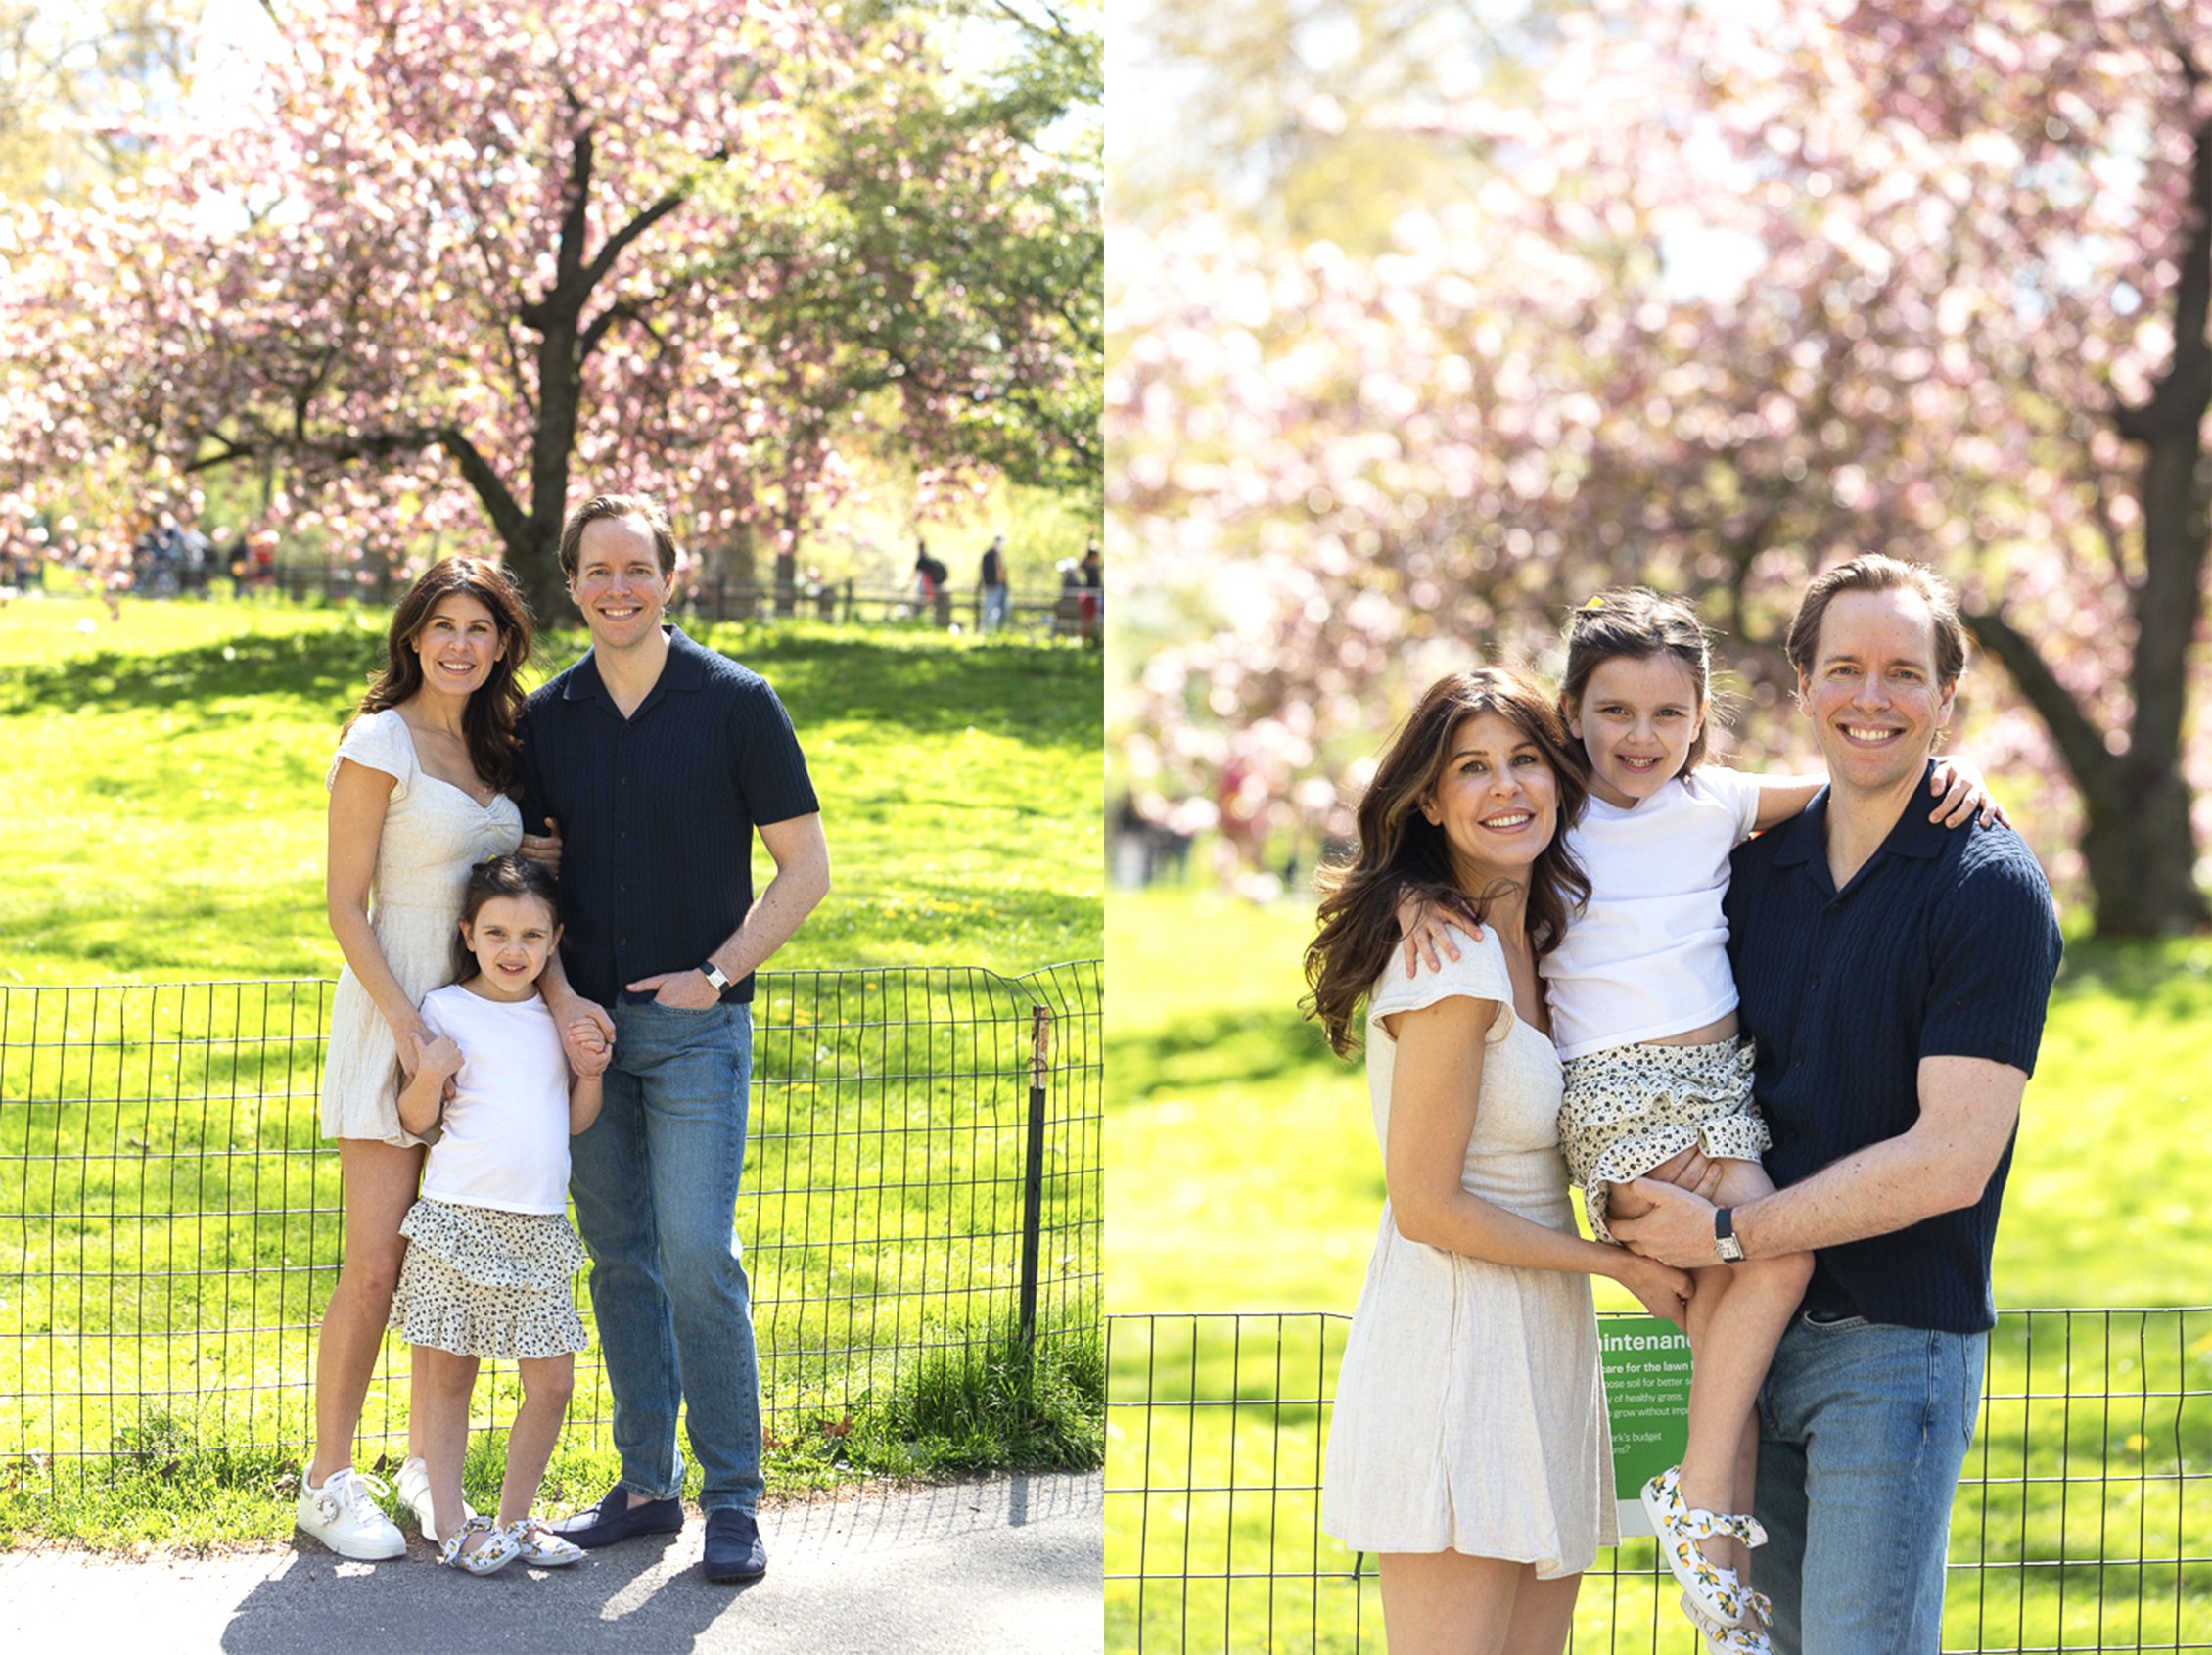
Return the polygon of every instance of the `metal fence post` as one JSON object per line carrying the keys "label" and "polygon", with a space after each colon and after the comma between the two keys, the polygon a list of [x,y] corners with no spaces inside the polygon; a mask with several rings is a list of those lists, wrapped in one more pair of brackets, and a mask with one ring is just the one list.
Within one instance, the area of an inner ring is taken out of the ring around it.
{"label": "metal fence post", "polygon": [[1020,1299],[1020,1344],[1026,1359],[1034,1348],[1040,1253],[1046,1086],[1050,1058],[1051,1011],[1045,1006],[1032,1005],[1031,1082],[1029,1093],[1024,1182],[1024,1201]]}

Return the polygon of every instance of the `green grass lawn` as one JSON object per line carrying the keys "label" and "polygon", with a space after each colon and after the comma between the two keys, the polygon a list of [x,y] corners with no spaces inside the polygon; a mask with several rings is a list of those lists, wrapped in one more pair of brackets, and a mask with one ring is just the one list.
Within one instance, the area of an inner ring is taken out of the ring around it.
{"label": "green grass lawn", "polygon": [[[341,960],[323,918],[324,775],[342,724],[383,655],[383,615],[253,604],[126,603],[119,623],[96,604],[60,598],[0,609],[0,818],[12,826],[0,902],[0,981],[42,984],[336,975]],[[1098,652],[946,637],[925,629],[853,629],[798,623],[703,627],[700,638],[767,675],[792,713],[820,797],[835,868],[833,893],[776,959],[777,968],[962,963],[1012,973],[1100,953],[1101,685]],[[548,675],[579,656],[587,640],[574,632],[543,640],[539,665]]]}
{"label": "green grass lawn", "polygon": [[[337,1166],[318,1139],[314,1098],[324,988],[341,962],[322,916],[323,774],[341,723],[382,652],[381,617],[277,606],[126,603],[120,623],[93,605],[58,599],[0,610],[0,810],[15,828],[0,903],[0,1445],[24,1445],[0,1465],[0,1530],[115,1543],[279,1539],[290,1527],[281,1493],[306,1426],[309,1331],[335,1278]],[[1082,969],[1018,983],[1024,973],[1101,953],[1099,671],[1095,651],[806,625],[706,628],[704,638],[768,675],[793,713],[821,797],[836,868],[834,893],[774,962],[757,1011],[755,1125],[742,1224],[756,1288],[776,1485],[806,1486],[853,1472],[933,1472],[996,1463],[1095,1463],[1102,1361],[1094,1321],[1099,1156],[1095,983]],[[1030,1006],[1061,1005],[1042,1213],[1048,1240],[1037,1364],[1010,1354]],[[572,1432],[547,1481],[549,1500],[593,1498],[613,1475],[603,1432]],[[403,1414],[403,1350],[392,1350],[365,1421],[372,1457]],[[510,1373],[480,1390],[480,1420],[512,1413]],[[495,1440],[471,1462],[481,1504],[500,1475]],[[292,978],[242,991],[156,989],[145,985]],[[586,1352],[577,1418],[607,1417]],[[576,658],[584,638],[551,639],[544,673]]]}
{"label": "green grass lawn", "polygon": [[[1336,1059],[1298,1010],[1311,909],[1174,889],[1115,895],[1108,917],[1108,1130],[1113,1156],[1106,1248],[1110,1312],[1350,1311],[1359,1294],[1384,1192],[1360,1066]],[[2200,1556],[2212,1535],[2212,1494],[2200,1478],[2212,1451],[2212,1317],[2162,1310],[2143,1318],[2041,1318],[2008,1320],[1992,1343],[1989,1405],[1955,1522],[1952,1557],[1990,1563],[1952,1582],[1945,1648],[2155,1647],[2212,1639],[2212,1588],[2167,1566],[2113,1569],[2099,1559]],[[1243,1319],[1120,1324],[1109,1372],[1108,1488],[1159,1491],[1108,1497],[1108,1573],[1154,1578],[1109,1583],[1109,1649],[1144,1648],[1352,1650],[1384,1647],[1372,1582],[1356,1607],[1349,1557],[1313,1526],[1322,1414],[1343,1334],[1324,1352],[1315,1319]],[[2212,1147],[2193,1126],[2207,1090],[2206,1034],[2212,1032],[2212,941],[2117,946],[2071,942],[2024,1111],[1995,1264],[2000,1307],[2179,1307],[2211,1303],[2212,1218],[2193,1197],[2212,1173]],[[1579,1609],[1576,1648],[1650,1646],[1654,1614],[1648,1540],[1602,1558]],[[1660,1648],[1689,1651],[1695,1638],[1669,1609]],[[1600,1309],[1634,1310],[1628,1295],[1599,1282]]]}

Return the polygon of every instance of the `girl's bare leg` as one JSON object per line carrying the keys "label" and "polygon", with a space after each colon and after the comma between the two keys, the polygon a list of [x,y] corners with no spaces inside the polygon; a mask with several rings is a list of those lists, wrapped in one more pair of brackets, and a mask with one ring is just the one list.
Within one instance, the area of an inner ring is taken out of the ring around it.
{"label": "girl's bare leg", "polygon": [[[1776,1345],[1802,1297],[1813,1266],[1812,1255],[1801,1253],[1698,1268],[1687,1322],[1693,1364],[1688,1415],[1688,1438],[1681,1472],[1682,1492],[1689,1507],[1721,1513],[1749,1511],[1749,1486],[1740,1480],[1744,1437]],[[1771,1192],[1774,1187],[1757,1162],[1722,1160],[1716,1206],[1739,1206]],[[1717,1537],[1701,1542],[1708,1559],[1725,1566],[1740,1566],[1743,1549],[1731,1540]]]}
{"label": "girl's bare leg", "polygon": [[415,1198],[423,1154],[421,1146],[402,1148],[372,1140],[338,1140],[345,1200],[345,1236],[341,1275],[319,1330],[315,1370],[316,1447],[304,1477],[318,1486],[333,1472],[350,1465],[365,1394],[379,1355],[406,1243],[397,1228]]}
{"label": "girl's bare leg", "polygon": [[[1735,1469],[1732,1512],[1745,1513],[1752,1511],[1756,1491],[1756,1476],[1759,1447],[1759,1422],[1756,1411],[1744,1420]],[[1740,1580],[1749,1585],[1754,1553],[1739,1542],[1730,1541],[1734,1556],[1730,1565],[1736,1569]]]}
{"label": "girl's bare leg", "polygon": [[425,1457],[438,1542],[443,1543],[461,1525],[464,1508],[463,1476],[468,1435],[470,1406],[480,1364],[477,1357],[456,1355],[426,1346],[415,1346],[416,1401],[416,1434]]}
{"label": "girl's bare leg", "polygon": [[498,1520],[502,1526],[514,1524],[529,1515],[563,1424],[574,1385],[574,1356],[565,1354],[554,1357],[521,1359],[518,1363],[526,1398],[510,1428]]}
{"label": "girl's bare leg", "polygon": [[1580,1575],[1539,1583],[1531,1565],[1448,1551],[1433,1553],[1390,1553],[1377,1557],[1387,1636],[1393,1655],[1557,1655],[1566,1645]]}

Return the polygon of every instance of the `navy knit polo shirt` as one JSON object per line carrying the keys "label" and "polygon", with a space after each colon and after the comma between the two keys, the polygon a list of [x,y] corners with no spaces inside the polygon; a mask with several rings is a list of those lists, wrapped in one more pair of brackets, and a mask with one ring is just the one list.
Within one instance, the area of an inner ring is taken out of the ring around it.
{"label": "navy knit polo shirt", "polygon": [[[670,628],[665,669],[643,702],[625,720],[604,687],[592,653],[532,694],[519,723],[522,806],[527,831],[542,834],[546,815],[558,822],[563,840],[560,878],[564,963],[576,991],[611,1007],[630,981],[699,967],[738,927],[753,902],[751,856],[755,827],[818,812],[819,806],[788,714],[764,678]],[[723,990],[724,1001],[751,1001],[755,979],[749,974]]]}
{"label": "navy knit polo shirt", "polygon": [[[1918,1119],[1917,1069],[1924,1057],[1965,1055],[2032,1072],[2061,945],[2048,882],[2022,840],[2008,828],[1932,824],[1918,801],[1907,808],[1878,850],[1839,894],[1829,877],[1824,833],[1829,793],[1824,788],[1799,815],[1737,848],[1726,905],[1742,1030],[1758,1043],[1754,1092],[1775,1139],[1764,1162],[1776,1186],[1791,1185],[1860,1148],[1906,1132]],[[1891,1233],[1819,1250],[1804,1308],[1890,1324],[1965,1333],[1995,1326],[1989,1265],[2013,1144],[2009,1141],[1978,1203]]]}

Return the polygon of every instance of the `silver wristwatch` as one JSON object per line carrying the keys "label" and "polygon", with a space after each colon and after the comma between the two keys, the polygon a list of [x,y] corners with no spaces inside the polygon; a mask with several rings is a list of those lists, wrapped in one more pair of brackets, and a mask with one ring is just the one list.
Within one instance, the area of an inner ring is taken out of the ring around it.
{"label": "silver wristwatch", "polygon": [[1745,1256],[1742,1246],[1732,1229],[1732,1210],[1728,1208],[1718,1208],[1715,1215],[1715,1240],[1716,1252],[1722,1261],[1732,1264],[1744,1262]]}
{"label": "silver wristwatch", "polygon": [[718,994],[729,988],[731,981],[711,959],[699,969]]}

